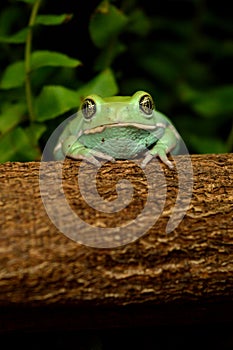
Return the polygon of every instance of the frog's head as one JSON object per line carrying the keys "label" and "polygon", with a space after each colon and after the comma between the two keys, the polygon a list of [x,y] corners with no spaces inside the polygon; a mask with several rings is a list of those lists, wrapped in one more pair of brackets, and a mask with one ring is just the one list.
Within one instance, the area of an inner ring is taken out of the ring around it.
{"label": "frog's head", "polygon": [[138,91],[132,96],[116,96],[104,98],[94,94],[86,97],[80,106],[81,116],[83,118],[82,133],[87,134],[99,133],[107,128],[116,127],[126,127],[128,126],[137,128],[142,130],[152,130],[155,128],[154,117],[154,103],[150,94],[143,91]]}

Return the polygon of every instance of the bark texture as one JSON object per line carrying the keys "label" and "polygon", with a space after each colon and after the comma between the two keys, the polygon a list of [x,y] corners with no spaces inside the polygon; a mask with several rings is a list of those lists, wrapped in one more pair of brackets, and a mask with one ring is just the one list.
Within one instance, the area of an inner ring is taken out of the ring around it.
{"label": "bark texture", "polygon": [[[157,194],[151,203],[157,212],[150,211],[141,216],[137,224],[124,231],[124,238],[121,237],[122,227],[137,219],[147,203],[150,189],[147,184],[148,180],[144,173],[135,163],[128,161],[107,162],[97,172],[97,189],[102,199],[101,210],[90,207],[96,205],[94,190],[87,191],[86,195],[93,205],[88,205],[78,183],[79,161],[65,160],[61,173],[57,169],[59,162],[4,163],[0,165],[0,305],[3,311],[2,315],[6,318],[10,307],[79,307],[79,311],[99,307],[122,308],[136,305],[140,310],[140,305],[146,308],[163,307],[161,314],[169,304],[171,309],[176,305],[195,305],[199,302],[203,305],[225,305],[225,311],[233,305],[233,154],[191,156],[193,172],[186,176],[190,170],[185,168],[186,156],[176,156],[183,168],[184,181],[180,170],[178,177],[176,170],[171,170],[153,160],[148,166],[147,175],[152,178],[157,174],[155,191]],[[190,189],[193,178],[193,189],[191,201],[183,195],[181,208],[188,204],[188,209],[183,219],[175,229],[167,235],[165,231],[167,223],[175,205],[178,191],[183,186],[182,192]],[[89,165],[82,170],[84,187],[93,182],[93,166]],[[118,227],[114,234],[90,234],[94,226],[102,229]],[[61,221],[67,225],[74,241],[62,234],[54,224],[59,227]],[[116,183],[123,179],[129,180],[133,187],[131,195],[124,182],[118,193]],[[144,235],[138,239],[137,227],[147,227],[147,222],[152,222]],[[115,200],[117,212],[104,213],[110,202]],[[78,227],[73,216],[79,216],[86,225]],[[56,192],[57,183],[54,179],[54,171],[62,186]],[[62,196],[66,198],[69,210],[63,206]],[[54,222],[47,215],[53,207]],[[123,201],[133,195],[129,204]],[[47,206],[46,213],[42,198]],[[186,181],[190,175],[190,184]]]}

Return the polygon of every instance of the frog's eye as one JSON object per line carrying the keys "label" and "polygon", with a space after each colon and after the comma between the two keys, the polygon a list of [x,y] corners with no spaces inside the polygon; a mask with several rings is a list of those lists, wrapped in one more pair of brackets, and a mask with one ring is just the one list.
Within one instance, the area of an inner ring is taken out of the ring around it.
{"label": "frog's eye", "polygon": [[153,110],[154,106],[153,100],[151,96],[147,94],[146,94],[142,96],[139,101],[139,106],[140,108],[145,114],[150,115],[151,115]]}
{"label": "frog's eye", "polygon": [[96,104],[93,99],[88,98],[86,99],[85,99],[81,107],[84,118],[88,120],[92,118],[95,115],[96,111]]}

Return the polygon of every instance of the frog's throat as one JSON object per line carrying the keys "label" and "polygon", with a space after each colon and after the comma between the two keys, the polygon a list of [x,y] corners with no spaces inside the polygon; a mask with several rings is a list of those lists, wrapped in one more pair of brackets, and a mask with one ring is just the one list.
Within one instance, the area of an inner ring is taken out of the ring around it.
{"label": "frog's throat", "polygon": [[158,128],[166,128],[166,124],[162,123],[158,123],[154,125],[147,125],[139,123],[111,123],[113,124],[108,124],[95,127],[95,128],[85,130],[81,133],[86,135],[88,134],[92,134],[99,133],[103,132],[106,128],[119,127],[133,127],[142,130],[154,130]]}

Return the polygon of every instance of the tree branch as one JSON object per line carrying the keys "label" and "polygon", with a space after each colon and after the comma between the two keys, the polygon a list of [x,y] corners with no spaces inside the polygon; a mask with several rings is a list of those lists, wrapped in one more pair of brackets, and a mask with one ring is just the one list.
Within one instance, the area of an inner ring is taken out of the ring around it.
{"label": "tree branch", "polygon": [[[89,247],[75,242],[63,235],[53,224],[49,218],[42,202],[39,184],[39,170],[42,165],[44,179],[52,186],[54,164],[60,163],[50,162],[42,164],[38,162],[24,163],[6,163],[0,165],[0,306],[6,310],[12,307],[77,307],[85,320],[90,309],[94,312],[96,306],[103,308],[118,308],[115,314],[136,306],[146,318],[148,309],[160,308],[160,316],[169,309],[170,317],[177,305],[187,305],[194,310],[193,305],[226,305],[225,312],[233,301],[233,153],[221,155],[191,155],[194,185],[192,198],[187,212],[180,224],[173,232],[166,234],[165,229],[175,203],[179,187],[176,171],[171,170],[162,165],[167,187],[166,200],[163,212],[153,226],[139,239],[131,243],[115,248],[106,249]],[[97,189],[107,201],[117,199],[116,183],[123,176],[134,185],[133,199],[128,206],[116,213],[105,214],[89,207],[82,197],[77,183],[78,161],[66,160],[63,167],[63,186],[66,197],[74,213],[90,224],[81,233],[83,238],[94,225],[102,228],[120,226],[134,220],[142,210],[148,197],[148,190],[145,176],[138,166],[129,161],[108,162],[99,170],[97,178]],[[148,167],[149,174],[161,166],[154,160]],[[67,214],[62,207],[57,207],[57,216],[64,219]],[[91,164],[84,171],[84,179],[89,180]],[[140,225],[144,225],[150,218],[149,214],[141,218]],[[104,324],[110,322],[104,311],[101,318]],[[159,174],[158,185],[165,183]],[[53,200],[59,202],[60,191]],[[182,162],[186,156],[177,156]],[[93,321],[88,318],[87,325]],[[52,195],[48,188],[48,195]]]}

